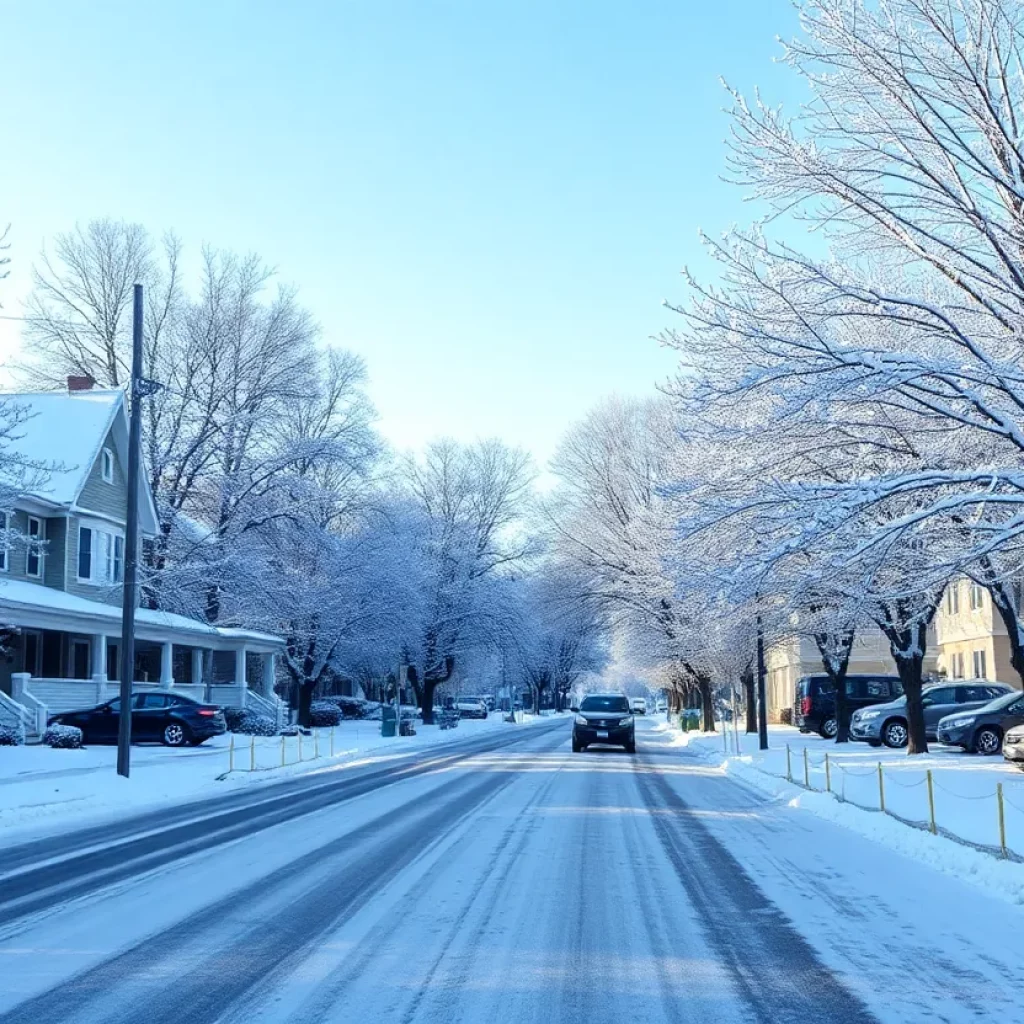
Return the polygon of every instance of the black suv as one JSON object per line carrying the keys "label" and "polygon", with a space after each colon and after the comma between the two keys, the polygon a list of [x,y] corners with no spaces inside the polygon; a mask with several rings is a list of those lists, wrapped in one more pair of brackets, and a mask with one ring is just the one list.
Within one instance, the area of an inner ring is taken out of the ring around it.
{"label": "black suv", "polygon": [[[797,683],[793,722],[802,732],[817,732],[823,737],[829,739],[834,738],[839,727],[836,718],[834,686],[826,674],[801,677]],[[854,711],[867,706],[889,702],[903,694],[902,684],[898,676],[853,674],[846,677],[846,697],[851,716]]]}
{"label": "black suv", "polygon": [[577,753],[594,743],[623,746],[628,753],[635,753],[635,735],[634,722],[628,698],[620,694],[592,694],[584,697],[574,720],[572,738],[572,750]]}

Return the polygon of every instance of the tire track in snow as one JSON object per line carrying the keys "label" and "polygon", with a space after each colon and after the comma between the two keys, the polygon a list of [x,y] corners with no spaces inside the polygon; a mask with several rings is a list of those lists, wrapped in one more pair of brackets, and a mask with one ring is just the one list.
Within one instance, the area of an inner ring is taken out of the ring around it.
{"label": "tire track in snow", "polygon": [[760,1024],[804,1024],[808,1021],[826,1019],[835,1024],[878,1024],[877,1020],[822,962],[781,911],[764,895],[734,856],[720,843],[659,771],[636,775],[656,833],[704,927],[707,940],[733,976],[738,990]]}
{"label": "tire track in snow", "polygon": [[0,1017],[0,1024],[36,1024],[79,1020],[121,1022],[138,1021],[141,1005],[148,1024],[179,1024],[183,1014],[194,1024],[216,1021],[252,988],[267,984],[302,961],[323,936],[372,897],[382,873],[396,873],[422,855],[425,846],[452,829],[513,780],[514,774],[489,773],[482,779],[469,773],[445,786],[443,802],[422,808],[392,810],[327,847],[314,850],[251,886],[207,906],[202,919],[167,928],[62,984],[59,988],[22,1003]]}

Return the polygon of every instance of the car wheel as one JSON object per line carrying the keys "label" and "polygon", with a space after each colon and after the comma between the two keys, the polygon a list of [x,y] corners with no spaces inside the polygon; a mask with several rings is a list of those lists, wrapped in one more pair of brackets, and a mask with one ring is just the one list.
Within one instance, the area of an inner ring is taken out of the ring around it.
{"label": "car wheel", "polygon": [[162,735],[162,741],[165,745],[173,747],[179,747],[184,745],[190,741],[190,737],[187,728],[179,722],[171,722],[164,729]]}
{"label": "car wheel", "polygon": [[882,731],[882,740],[885,745],[891,748],[901,748],[907,746],[908,740],[908,731],[906,723],[899,719],[895,719],[886,723]]}
{"label": "car wheel", "polygon": [[1002,737],[1000,731],[993,727],[982,727],[974,736],[973,751],[981,755],[991,755],[999,753],[1002,746]]}
{"label": "car wheel", "polygon": [[838,731],[838,724],[836,718],[828,718],[823,722],[819,731],[820,735],[826,739],[834,739]]}

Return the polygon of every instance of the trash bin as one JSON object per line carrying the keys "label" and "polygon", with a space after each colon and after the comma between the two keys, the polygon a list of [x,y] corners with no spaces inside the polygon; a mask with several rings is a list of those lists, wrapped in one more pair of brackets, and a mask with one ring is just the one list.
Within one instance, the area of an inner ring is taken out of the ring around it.
{"label": "trash bin", "polygon": [[381,734],[384,738],[396,736],[397,714],[395,708],[388,706],[382,707],[381,730]]}

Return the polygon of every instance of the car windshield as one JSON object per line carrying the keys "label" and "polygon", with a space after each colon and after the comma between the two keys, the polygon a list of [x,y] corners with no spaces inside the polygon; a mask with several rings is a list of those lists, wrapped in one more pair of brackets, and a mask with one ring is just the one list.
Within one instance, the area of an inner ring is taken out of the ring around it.
{"label": "car windshield", "polygon": [[589,696],[584,698],[580,710],[586,712],[625,712],[629,710],[629,706],[625,697],[617,696]]}

